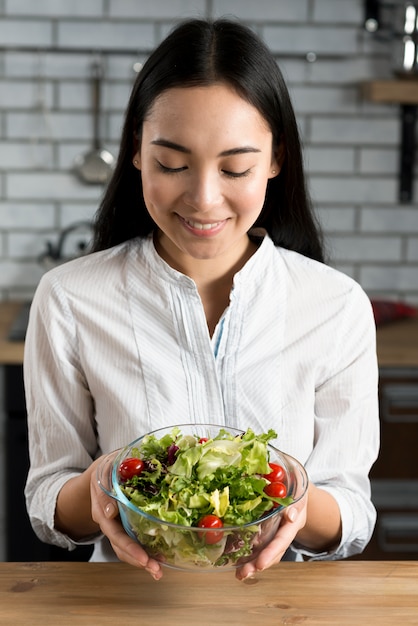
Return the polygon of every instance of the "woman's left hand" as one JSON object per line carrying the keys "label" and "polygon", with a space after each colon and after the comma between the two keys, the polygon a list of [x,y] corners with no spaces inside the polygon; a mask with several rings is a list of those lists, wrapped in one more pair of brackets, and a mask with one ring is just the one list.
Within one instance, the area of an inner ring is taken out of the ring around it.
{"label": "woman's left hand", "polygon": [[308,491],[301,500],[285,509],[279,528],[275,536],[265,549],[261,551],[256,560],[245,564],[236,570],[236,576],[238,580],[242,580],[252,577],[257,573],[262,571],[279,562],[282,558],[297,534],[306,524],[307,513]]}

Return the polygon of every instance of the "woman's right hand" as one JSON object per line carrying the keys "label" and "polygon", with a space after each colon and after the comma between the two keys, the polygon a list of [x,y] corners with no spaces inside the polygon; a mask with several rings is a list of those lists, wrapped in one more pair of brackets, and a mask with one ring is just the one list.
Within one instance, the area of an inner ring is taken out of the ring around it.
{"label": "woman's right hand", "polygon": [[97,481],[96,472],[97,468],[105,459],[108,455],[98,458],[93,464],[90,483],[91,505],[91,512],[93,520],[98,524],[102,532],[109,540],[118,559],[136,567],[143,567],[155,580],[159,580],[163,574],[161,566],[156,560],[150,558],[139,544],[130,537],[124,529],[119,517],[119,513],[117,503],[101,489]]}

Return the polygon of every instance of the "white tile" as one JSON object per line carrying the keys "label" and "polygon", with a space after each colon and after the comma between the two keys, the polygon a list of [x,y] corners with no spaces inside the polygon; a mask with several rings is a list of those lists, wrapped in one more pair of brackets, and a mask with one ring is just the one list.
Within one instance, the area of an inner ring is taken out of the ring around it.
{"label": "white tile", "polygon": [[12,112],[7,115],[7,137],[11,139],[24,139],[31,138],[32,141],[43,140],[56,141],[66,139],[81,139],[90,140],[92,133],[92,126],[91,113],[86,111],[78,112],[59,112],[53,111],[43,115],[30,110],[26,112]]}
{"label": "white tile", "polygon": [[311,114],[320,113],[340,113],[355,112],[357,109],[357,96],[356,89],[352,87],[337,88],[327,87],[295,86],[291,88],[292,101],[297,113],[307,113]]}
{"label": "white tile", "polygon": [[366,265],[360,269],[362,283],[366,289],[381,290],[394,290],[398,293],[405,291],[418,291],[418,266],[396,265],[385,265],[381,266],[377,265],[370,266]]}
{"label": "white tile", "polygon": [[18,170],[33,169],[44,168],[53,164],[53,147],[51,143],[41,143],[35,136],[31,138],[27,138],[26,142],[22,141],[18,142],[4,140],[0,142],[0,168]]}
{"label": "white tile", "polygon": [[350,28],[317,27],[298,25],[276,26],[268,24],[262,28],[262,34],[267,44],[273,52],[290,53],[288,52],[305,54],[312,51],[318,55],[325,54],[331,54],[335,56],[351,54],[355,53],[357,49],[357,40],[356,35],[357,29]]}
{"label": "white tile", "polygon": [[384,234],[389,233],[418,234],[418,208],[415,206],[411,208],[402,208],[398,206],[394,206],[390,208],[363,208],[361,215],[361,230],[371,232]]}
{"label": "white tile", "polygon": [[351,204],[356,203],[371,203],[392,204],[396,201],[397,189],[397,181],[388,177],[386,178],[361,178],[357,176],[351,177],[326,176],[312,175],[310,179],[312,194],[316,202],[321,203],[332,203],[336,205],[343,203],[347,203]]}
{"label": "white tile", "polygon": [[52,23],[47,20],[19,20],[4,18],[0,17],[0,40],[2,46],[45,46],[53,44],[52,27]]}
{"label": "white tile", "polygon": [[342,144],[363,146],[366,144],[377,144],[398,145],[399,135],[399,126],[397,118],[359,117],[340,116],[333,118],[328,117],[324,118],[316,117],[312,119],[311,128],[311,140],[317,143],[324,142],[328,142]]}
{"label": "white tile", "polygon": [[353,207],[319,207],[317,210],[318,217],[321,225],[324,231],[328,236],[333,233],[344,232],[351,232],[355,229],[356,217],[356,209]]}
{"label": "white tile", "polygon": [[361,83],[377,76],[381,77],[385,77],[387,73],[387,60],[384,58],[368,56],[350,56],[337,59],[329,60],[319,58],[316,62],[309,64],[309,73],[308,78],[309,82],[325,84],[350,84],[360,90]]}
{"label": "white tile", "polygon": [[[407,257],[408,261],[412,261],[413,262],[418,263],[418,236],[416,237],[411,237],[408,239],[407,250]],[[418,267],[417,265],[416,271],[418,272]],[[418,228],[417,230],[417,235],[418,233]]]}
{"label": "white tile", "polygon": [[21,52],[11,52],[5,53],[4,61],[5,75],[9,77],[19,77],[35,79],[36,78],[46,79],[55,78],[59,79],[78,78],[89,77],[91,64],[84,54],[70,53],[51,53],[40,50],[37,54]]}
{"label": "white tile", "polygon": [[84,221],[93,221],[99,203],[88,203],[84,201],[84,202],[76,204],[72,203],[62,203],[60,213],[60,223],[62,228],[65,228],[77,222]]}
{"label": "white tile", "polygon": [[252,2],[245,0],[212,0],[214,17],[229,16],[235,16],[242,20],[259,21],[270,22],[268,21],[287,22],[298,22],[306,20],[308,16],[308,0],[259,0],[256,2]]}
{"label": "white tile", "polygon": [[154,0],[151,2],[147,0],[110,0],[109,16],[117,18],[126,17],[145,19],[166,19],[190,17],[205,16],[206,4],[205,0]]}
{"label": "white tile", "polygon": [[4,201],[0,203],[0,229],[26,229],[30,228],[34,231],[51,227],[53,226],[55,217],[55,205],[44,201],[37,204],[36,202],[24,203],[10,202]]}
{"label": "white tile", "polygon": [[0,80],[0,108],[9,108],[18,109],[37,108],[42,109],[43,106],[50,107],[52,103],[52,85],[50,82],[38,81],[34,79],[28,81],[4,80]]}
{"label": "white tile", "polygon": [[402,242],[400,237],[368,237],[360,235],[348,236],[334,235],[333,240],[334,258],[341,262],[342,261],[346,262],[350,261],[355,262],[361,259],[363,263],[380,261],[384,262],[391,261],[401,261]]}
{"label": "white tile", "polygon": [[32,261],[28,262],[21,262],[9,260],[4,261],[0,259],[0,288],[14,288],[18,287],[25,288],[30,288],[37,285],[44,271],[42,268]]}
{"label": "white tile", "polygon": [[32,199],[36,200],[40,199],[61,201],[66,199],[71,200],[85,199],[90,201],[94,200],[99,201],[104,189],[101,185],[85,185],[77,180],[73,174],[69,173],[57,173],[44,172],[40,173],[28,173],[24,175],[10,174],[7,177],[8,198],[25,200]]}
{"label": "white tile", "polygon": [[69,46],[76,49],[85,47],[99,50],[103,48],[130,50],[152,49],[155,44],[154,28],[152,24],[146,23],[127,21],[98,21],[93,23],[80,21],[69,21],[62,21],[58,23],[58,43],[62,46]]}
{"label": "white tile", "polygon": [[310,145],[305,148],[305,163],[307,171],[311,173],[342,173],[349,174],[354,172],[355,166],[355,153],[354,149],[350,147],[341,148],[319,147]]}
{"label": "white tile", "polygon": [[360,148],[360,155],[359,168],[361,173],[386,173],[390,174],[397,173],[399,169],[399,152],[398,148],[385,148],[383,147],[378,149],[374,148]]}
{"label": "white tile", "polygon": [[332,22],[337,24],[344,23],[349,23],[357,25],[362,24],[364,13],[364,2],[361,0],[314,0],[313,7],[313,20],[320,22]]}
{"label": "white tile", "polygon": [[103,0],[72,0],[69,2],[66,0],[37,0],[34,2],[31,0],[4,0],[5,8],[5,13],[11,15],[31,16],[60,17],[66,16],[71,17],[94,17],[101,16],[103,12]]}

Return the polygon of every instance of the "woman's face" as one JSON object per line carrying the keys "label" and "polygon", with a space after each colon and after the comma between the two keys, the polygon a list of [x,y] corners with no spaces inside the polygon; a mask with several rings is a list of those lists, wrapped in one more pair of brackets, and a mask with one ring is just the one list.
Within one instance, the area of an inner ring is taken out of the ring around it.
{"label": "woman's face", "polygon": [[268,180],[279,173],[280,167],[277,156],[273,150],[272,132],[258,110],[225,84],[216,84],[211,86],[168,89],[157,98],[143,124],[141,144],[134,158],[134,166],[141,171],[144,200],[149,213],[159,228],[158,248],[161,255],[181,268],[190,260],[216,260],[228,264],[236,263],[248,248],[248,232],[263,208]]}

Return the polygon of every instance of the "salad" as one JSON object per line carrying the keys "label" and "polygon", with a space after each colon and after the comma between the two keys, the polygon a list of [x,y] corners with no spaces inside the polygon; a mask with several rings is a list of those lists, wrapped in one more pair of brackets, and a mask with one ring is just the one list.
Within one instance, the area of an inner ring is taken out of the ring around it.
{"label": "salad", "polygon": [[156,558],[174,566],[180,566],[191,561],[198,566],[240,564],[252,558],[255,547],[265,538],[259,535],[269,529],[268,518],[261,524],[254,523],[274,510],[288,505],[294,500],[288,495],[287,472],[283,466],[270,461],[267,443],[278,436],[273,430],[257,435],[250,429],[237,435],[221,428],[217,435],[209,438],[191,434],[183,434],[179,427],[174,427],[159,438],[154,434],[145,435],[129,452],[130,456],[119,461],[115,470],[118,487],[129,501],[147,515],[134,514],[132,507],[128,509],[129,525],[138,541]]}

